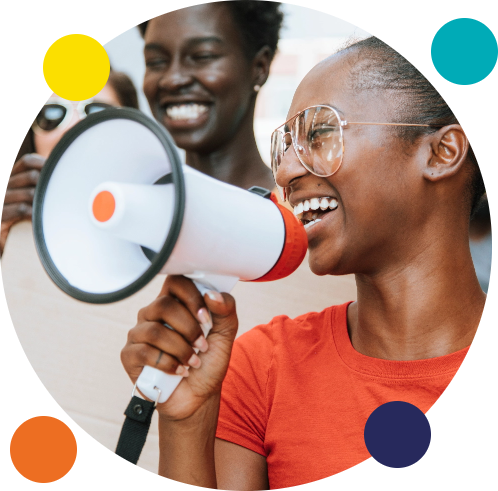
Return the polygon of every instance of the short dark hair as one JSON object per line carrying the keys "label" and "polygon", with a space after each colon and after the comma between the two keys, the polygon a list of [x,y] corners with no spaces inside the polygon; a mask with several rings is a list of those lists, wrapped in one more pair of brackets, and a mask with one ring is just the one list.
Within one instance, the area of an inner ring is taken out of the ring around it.
{"label": "short dark hair", "polygon": [[[234,1],[218,2],[225,4],[230,10],[234,20],[240,30],[243,44],[243,49],[246,55],[249,59],[253,58],[259,50],[265,46],[269,47],[273,56],[276,52],[278,43],[280,30],[283,22],[283,13],[280,8],[281,4],[277,2],[250,0],[238,0]],[[149,21],[137,25],[143,38]]]}
{"label": "short dark hair", "polygon": [[[351,71],[351,78],[354,90],[367,90],[378,89],[402,91],[408,95],[409,103],[403,106],[400,112],[400,116],[406,119],[400,122],[439,125],[459,124],[457,119],[445,101],[429,81],[408,61],[396,51],[378,38],[372,36],[359,41],[352,41],[338,52],[351,51],[358,54]],[[472,217],[476,210],[485,191],[483,179],[473,150],[469,145],[468,158],[471,163],[471,175],[469,179],[468,192]],[[395,130],[400,137],[414,143],[420,135],[437,131],[437,127],[397,127]]]}
{"label": "short dark hair", "polygon": [[132,81],[129,76],[122,72],[115,71],[111,69],[107,83],[113,88],[117,95],[121,105],[125,107],[129,107],[139,109],[138,98],[136,89]]}

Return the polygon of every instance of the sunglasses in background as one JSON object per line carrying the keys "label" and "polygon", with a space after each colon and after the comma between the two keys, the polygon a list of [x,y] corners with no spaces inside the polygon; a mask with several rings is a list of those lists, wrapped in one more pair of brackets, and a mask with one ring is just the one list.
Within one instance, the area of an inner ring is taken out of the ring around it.
{"label": "sunglasses in background", "polygon": [[87,100],[76,103],[72,103],[69,101],[56,100],[52,101],[49,100],[43,107],[37,116],[32,126],[34,132],[38,134],[43,133],[50,132],[56,129],[62,130],[66,128],[73,117],[73,111],[77,112],[80,120],[91,114],[104,110],[114,106],[108,104],[91,100]]}

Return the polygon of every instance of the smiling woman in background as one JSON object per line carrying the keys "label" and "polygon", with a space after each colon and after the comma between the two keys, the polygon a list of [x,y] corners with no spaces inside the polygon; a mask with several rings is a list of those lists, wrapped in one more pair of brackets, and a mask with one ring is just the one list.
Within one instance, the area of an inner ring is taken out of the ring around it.
{"label": "smiling woman in background", "polygon": [[279,3],[269,2],[230,1],[202,5],[178,10],[150,20],[139,27],[145,41],[144,51],[146,68],[143,88],[155,118],[164,125],[180,148],[186,150],[186,163],[197,170],[222,181],[244,188],[258,185],[272,190],[274,183],[270,169],[264,163],[257,148],[253,127],[255,105],[258,92],[268,77],[270,66],[276,50],[283,16]]}

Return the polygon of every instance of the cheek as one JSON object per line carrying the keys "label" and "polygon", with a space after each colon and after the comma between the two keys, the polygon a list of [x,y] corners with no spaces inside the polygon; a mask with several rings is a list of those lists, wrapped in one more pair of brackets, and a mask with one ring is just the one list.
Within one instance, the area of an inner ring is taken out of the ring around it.
{"label": "cheek", "polygon": [[377,143],[367,141],[362,144],[362,149],[347,148],[343,164],[337,175],[337,186],[343,200],[347,223],[359,227],[359,231],[367,229],[371,231],[385,223],[388,217],[395,215],[400,203],[409,199],[407,184],[407,177],[402,168],[403,163],[398,160],[387,148]]}
{"label": "cheek", "polygon": [[388,237],[394,238],[396,232],[404,228],[404,225],[410,223],[413,199],[406,181],[389,166],[378,162],[376,172],[369,172],[365,169],[362,175],[357,176],[352,182],[353,190],[344,197],[347,222],[351,227],[355,237],[363,242],[372,243],[383,240]]}
{"label": "cheek", "polygon": [[35,151],[40,155],[47,158],[62,136],[63,132],[55,130],[48,133],[37,135],[35,133],[34,138]]}
{"label": "cheek", "polygon": [[157,74],[150,74],[146,73],[144,76],[143,86],[142,86],[144,94],[149,102],[152,100],[157,92],[160,76]]}
{"label": "cheek", "polygon": [[236,62],[232,59],[228,58],[203,70],[198,73],[198,78],[201,84],[205,86],[212,94],[219,97],[218,102],[222,103],[235,100],[240,100],[244,94],[248,93],[248,82],[250,75],[247,67]]}
{"label": "cheek", "polygon": [[237,79],[225,70],[221,69],[217,70],[212,69],[201,72],[199,76],[201,83],[213,93],[216,94],[231,95],[225,93],[227,89],[231,92],[233,88],[237,86]]}

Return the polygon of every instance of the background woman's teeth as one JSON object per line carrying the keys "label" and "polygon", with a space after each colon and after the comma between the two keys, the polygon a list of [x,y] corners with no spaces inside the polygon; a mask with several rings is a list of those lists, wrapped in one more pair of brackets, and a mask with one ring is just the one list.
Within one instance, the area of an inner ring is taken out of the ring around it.
{"label": "background woman's teeth", "polygon": [[305,200],[304,202],[303,209],[306,213],[307,210],[308,212],[310,208],[310,204],[309,200]]}
{"label": "background woman's teeth", "polygon": [[324,211],[324,210],[328,209],[329,205],[328,199],[326,198],[322,198],[320,202],[320,209]]}
{"label": "background woman's teeth", "polygon": [[310,201],[310,208],[313,210],[317,210],[320,206],[318,198],[312,198]]}
{"label": "background woman's teeth", "polygon": [[207,105],[194,104],[182,104],[180,105],[175,105],[169,106],[166,110],[167,116],[174,120],[180,120],[197,119],[201,115],[205,113],[208,109]]}
{"label": "background woman's teeth", "polygon": [[333,199],[330,201],[329,208],[332,210],[336,209],[338,206],[338,201],[335,199]]}

